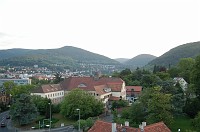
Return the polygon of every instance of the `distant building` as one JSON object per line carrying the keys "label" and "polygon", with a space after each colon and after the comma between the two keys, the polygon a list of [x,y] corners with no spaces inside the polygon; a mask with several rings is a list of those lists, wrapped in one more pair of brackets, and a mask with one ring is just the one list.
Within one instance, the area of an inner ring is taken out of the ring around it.
{"label": "distant building", "polygon": [[137,100],[139,95],[140,95],[142,90],[142,86],[126,86],[126,98],[129,102],[130,103],[131,103]]}
{"label": "distant building", "polygon": [[62,101],[64,97],[64,91],[61,87],[60,84],[46,84],[48,85],[43,85],[38,88],[33,90],[31,93],[31,95],[37,95],[42,97],[45,98],[51,99],[51,100],[53,104],[57,104],[61,102],[62,102]]}
{"label": "distant building", "polygon": [[121,99],[125,100],[126,98],[126,94],[125,83],[122,79],[118,78],[106,77],[70,77],[61,82],[61,86],[62,86],[66,94],[72,90],[76,88],[79,88],[86,91],[90,94],[94,96],[95,96],[95,98],[101,101],[105,104],[105,106],[106,108],[109,104],[108,100],[112,99],[113,97],[117,100]]}
{"label": "distant building", "polygon": [[175,82],[174,86],[178,83],[184,92],[185,92],[188,87],[188,83],[181,77],[176,77],[173,79]]}
{"label": "distant building", "polygon": [[4,82],[12,81],[13,82],[18,85],[26,85],[31,84],[31,79],[27,78],[25,79],[0,79],[0,86],[2,86]]}

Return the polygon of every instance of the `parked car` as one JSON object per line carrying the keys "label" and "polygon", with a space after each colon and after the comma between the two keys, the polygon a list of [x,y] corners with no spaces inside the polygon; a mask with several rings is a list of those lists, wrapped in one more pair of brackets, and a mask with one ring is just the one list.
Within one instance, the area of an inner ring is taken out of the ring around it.
{"label": "parked car", "polygon": [[1,124],[1,127],[5,127],[6,125],[3,121]]}

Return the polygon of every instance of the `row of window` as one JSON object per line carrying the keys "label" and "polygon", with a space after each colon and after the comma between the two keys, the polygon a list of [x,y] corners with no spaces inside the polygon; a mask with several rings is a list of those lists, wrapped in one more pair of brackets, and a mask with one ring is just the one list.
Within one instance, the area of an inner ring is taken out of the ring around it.
{"label": "row of window", "polygon": [[55,93],[46,95],[44,96],[50,98],[50,97],[54,97],[62,95],[64,95],[64,92],[58,92],[60,93],[57,93],[53,94]]}

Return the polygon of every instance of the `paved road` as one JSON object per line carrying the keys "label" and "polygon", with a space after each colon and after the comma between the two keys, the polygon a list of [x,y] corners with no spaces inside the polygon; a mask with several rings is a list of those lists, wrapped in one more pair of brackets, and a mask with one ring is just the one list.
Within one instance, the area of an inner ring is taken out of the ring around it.
{"label": "paved road", "polygon": [[[73,126],[66,126],[64,127],[63,127],[52,129],[50,131],[53,132],[79,132],[75,129],[74,128]],[[20,132],[49,132],[49,131],[49,129],[43,130],[45,129],[40,129],[39,131],[38,129],[36,130],[22,131]]]}
{"label": "paved road", "polygon": [[6,117],[9,113],[9,111],[7,111],[5,112],[0,113],[0,123],[5,123],[6,126],[4,127],[0,127],[0,132],[14,132],[14,130],[7,129],[10,128],[10,119],[6,119]]}

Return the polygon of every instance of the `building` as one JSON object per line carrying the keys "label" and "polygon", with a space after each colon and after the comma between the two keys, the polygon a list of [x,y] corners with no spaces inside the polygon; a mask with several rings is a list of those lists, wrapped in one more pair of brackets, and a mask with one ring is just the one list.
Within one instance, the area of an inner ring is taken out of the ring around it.
{"label": "building", "polygon": [[25,79],[0,79],[0,86],[2,86],[4,82],[12,81],[13,82],[18,85],[26,85],[31,84],[31,79],[27,78]]}
{"label": "building", "polygon": [[142,90],[142,86],[126,86],[126,100],[130,101],[128,102],[131,103],[137,100],[139,95],[140,95],[140,94]]}
{"label": "building", "polygon": [[79,88],[88,92],[92,95],[96,97],[95,98],[102,101],[105,105],[106,107],[108,104],[108,100],[113,97],[120,99],[126,99],[126,94],[125,83],[122,79],[118,78],[104,77],[97,77],[99,78],[93,77],[70,77],[61,82],[62,89],[63,88],[65,92],[65,94],[76,88]]}
{"label": "building", "polygon": [[180,77],[176,77],[173,79],[175,82],[174,86],[175,85],[178,83],[184,92],[185,92],[188,87],[188,83],[183,79],[185,78]]}
{"label": "building", "polygon": [[49,84],[47,85],[43,85],[36,89],[32,91],[31,95],[37,95],[42,97],[45,98],[51,99],[51,100],[53,104],[57,104],[61,102],[62,102],[62,101],[64,97],[64,91],[61,87],[60,84]]}
{"label": "building", "polygon": [[146,122],[142,122],[142,124],[138,126],[140,127],[138,128],[134,128],[129,126],[129,122],[125,122],[124,126],[123,124],[118,124],[114,123],[106,122],[99,120],[97,120],[93,126],[87,131],[90,132],[171,132],[171,130],[162,122],[155,123],[150,125],[146,125]]}

